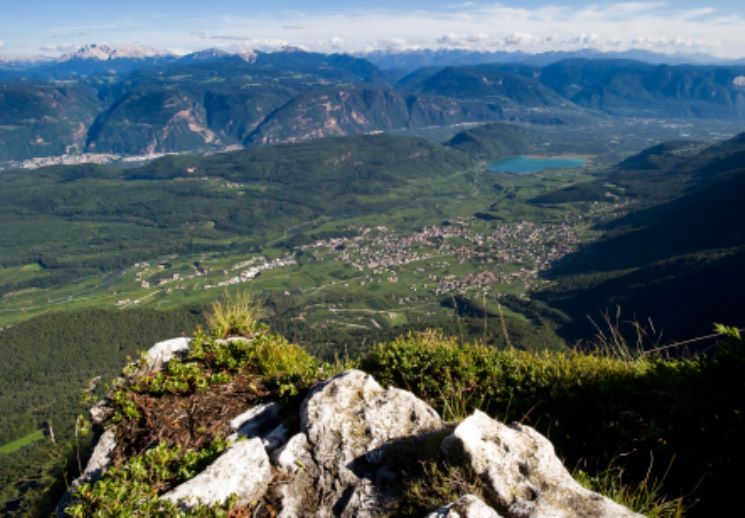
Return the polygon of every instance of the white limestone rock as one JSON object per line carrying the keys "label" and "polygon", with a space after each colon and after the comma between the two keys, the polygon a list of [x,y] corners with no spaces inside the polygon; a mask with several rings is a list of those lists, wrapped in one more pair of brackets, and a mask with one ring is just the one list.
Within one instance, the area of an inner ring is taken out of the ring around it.
{"label": "white limestone rock", "polygon": [[99,426],[103,426],[112,416],[114,412],[113,408],[110,406],[106,400],[100,400],[92,406],[89,410],[89,414],[92,423]]}
{"label": "white limestone rock", "polygon": [[391,440],[413,436],[440,429],[443,423],[436,411],[409,392],[395,388],[384,389],[369,375],[356,369],[342,374],[315,388],[301,406],[301,425],[312,447],[314,459],[326,469],[338,470],[340,474],[349,471],[347,465],[352,461],[361,457],[372,463],[380,463],[376,449]]}
{"label": "white limestone rock", "polygon": [[271,468],[267,454],[260,439],[240,440],[232,445],[201,473],[165,494],[160,498],[188,506],[193,506],[200,502],[209,505],[218,505],[224,503],[231,495],[236,494],[238,505],[248,504],[259,499],[264,495],[272,477]]}
{"label": "white limestone rock", "polygon": [[191,342],[191,338],[181,337],[159,342],[152,346],[144,355],[145,363],[146,368],[151,371],[158,370],[171,359],[188,351]]}
{"label": "white limestone rock", "polygon": [[81,474],[70,486],[58,503],[54,513],[60,517],[65,516],[64,510],[71,502],[72,496],[75,490],[82,484],[94,481],[99,478],[104,470],[111,464],[112,460],[111,455],[116,446],[116,439],[114,429],[108,429],[100,437],[84,470]]}
{"label": "white limestone rock", "polygon": [[279,414],[281,407],[277,402],[262,404],[252,407],[239,415],[230,420],[229,425],[231,430],[238,435],[248,437],[254,437],[260,434],[268,428],[274,428],[279,422]]}
{"label": "white limestone rock", "polygon": [[409,392],[394,388],[383,389],[370,375],[353,369],[315,387],[300,407],[301,428],[306,436],[312,459],[320,472],[314,489],[325,496],[318,504],[320,515],[371,516],[374,509],[380,509],[387,497],[377,488],[389,486],[390,470],[386,468],[386,446],[390,441],[424,434],[443,428],[443,422],[432,408]]}
{"label": "white limestone rock", "polygon": [[290,438],[285,444],[273,452],[272,459],[275,465],[289,473],[294,473],[301,469],[312,460],[306,435],[303,433],[298,433]]}
{"label": "white limestone rock", "polygon": [[262,441],[266,450],[270,454],[287,442],[291,435],[291,431],[285,423],[281,423],[268,433],[262,436]]}
{"label": "white limestone rock", "polygon": [[229,421],[229,427],[234,432],[227,437],[228,441],[234,442],[241,437],[246,437],[250,438],[257,437],[261,438],[266,450],[270,453],[284,444],[289,439],[291,434],[289,428],[280,420],[281,405],[275,402],[254,406]]}
{"label": "white limestone rock", "polygon": [[277,496],[281,502],[280,518],[294,518],[306,514],[307,506],[305,500],[310,493],[318,496],[318,489],[315,485],[317,479],[322,475],[311,455],[310,448],[305,433],[297,433],[284,444],[272,453],[272,460],[275,466],[287,476],[287,482],[277,485],[275,489]]}
{"label": "white limestone rock", "polygon": [[500,518],[500,516],[494,509],[490,507],[479,498],[477,496],[468,494],[462,497],[456,501],[429,514],[426,518]]}
{"label": "white limestone rock", "polygon": [[107,467],[112,463],[111,455],[116,446],[116,439],[114,429],[109,429],[104,432],[99,439],[85,468],[79,479],[87,481],[96,477]]}
{"label": "white limestone rock", "polygon": [[612,517],[616,518],[641,516],[599,494],[588,490],[574,480],[555,453],[552,443],[532,428],[517,424],[509,426],[492,419],[482,412],[477,411],[458,425],[453,433],[443,443],[443,449],[451,461],[468,463],[478,476],[482,477],[487,486],[487,502],[503,515],[512,518],[541,518]]}

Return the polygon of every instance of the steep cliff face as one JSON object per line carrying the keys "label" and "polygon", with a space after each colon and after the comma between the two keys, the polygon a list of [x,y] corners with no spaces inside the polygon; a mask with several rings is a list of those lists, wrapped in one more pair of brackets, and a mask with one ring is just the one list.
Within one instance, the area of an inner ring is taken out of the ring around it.
{"label": "steep cliff face", "polygon": [[94,88],[80,84],[67,85],[53,84],[0,83],[0,160],[17,160],[35,156],[46,156],[80,152],[84,150],[87,129],[95,118],[102,105]]}
{"label": "steep cliff face", "polygon": [[267,116],[251,135],[243,143],[250,145],[301,141],[317,138],[430,126],[440,126],[466,122],[492,121],[501,118],[502,112],[498,105],[485,102],[465,102],[448,97],[407,95],[393,89],[377,87],[352,87],[312,92],[297,97]]}
{"label": "steep cliff face", "polygon": [[[410,392],[392,387],[384,388],[369,374],[351,368],[334,375],[299,349],[257,328],[242,338],[215,339],[198,336],[193,340],[175,339],[157,344],[135,365],[129,367],[104,401],[92,408],[91,417],[103,432],[86,468],[59,505],[58,512],[82,517],[96,512],[211,516],[220,514],[264,516],[365,516],[406,515],[498,517],[638,516],[626,508],[577,484],[558,458],[550,441],[528,426],[503,424],[478,411],[459,423],[444,422],[433,408]],[[322,373],[331,376],[318,384],[309,381]],[[422,500],[422,491],[434,493]],[[420,508],[425,500],[432,509]]]}
{"label": "steep cliff face", "polygon": [[88,133],[86,147],[88,151],[130,154],[149,154],[166,151],[182,151],[222,145],[222,141],[207,125],[207,117],[202,102],[185,93],[165,88],[154,88],[128,94],[96,120]]}

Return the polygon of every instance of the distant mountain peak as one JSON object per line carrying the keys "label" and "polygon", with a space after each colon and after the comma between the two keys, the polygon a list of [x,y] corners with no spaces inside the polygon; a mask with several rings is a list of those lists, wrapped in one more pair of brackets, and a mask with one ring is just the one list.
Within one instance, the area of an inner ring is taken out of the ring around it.
{"label": "distant mountain peak", "polygon": [[217,48],[209,48],[188,54],[183,58],[192,61],[205,61],[220,58],[234,56],[241,58],[244,61],[248,63],[254,63],[257,58],[256,52],[250,49],[240,49],[233,51]]}
{"label": "distant mountain peak", "polygon": [[286,45],[279,48],[278,51],[284,53],[303,53],[307,52],[306,50],[300,47],[296,46],[288,45]]}
{"label": "distant mountain peak", "polygon": [[91,43],[81,47],[75,52],[62,56],[61,60],[65,61],[73,59],[109,61],[108,60],[125,58],[132,59],[142,59],[155,57],[165,55],[165,53],[157,49],[150,47],[138,45],[128,45],[112,46],[101,44]]}
{"label": "distant mountain peak", "polygon": [[252,50],[244,50],[237,52],[236,55],[245,61],[249,63],[251,63],[255,62],[257,58],[257,53]]}

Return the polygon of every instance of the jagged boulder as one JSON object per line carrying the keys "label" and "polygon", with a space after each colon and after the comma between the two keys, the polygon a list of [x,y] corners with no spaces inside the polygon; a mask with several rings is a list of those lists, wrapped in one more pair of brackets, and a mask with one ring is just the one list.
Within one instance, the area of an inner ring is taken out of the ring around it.
{"label": "jagged boulder", "polygon": [[429,514],[426,518],[500,518],[500,516],[494,509],[490,507],[475,495],[464,495],[460,499]]}
{"label": "jagged boulder", "polygon": [[230,420],[229,427],[232,432],[226,439],[232,443],[242,437],[252,438],[256,437],[261,438],[264,446],[269,454],[284,444],[290,438],[291,432],[287,424],[281,420],[281,407],[278,403],[274,402],[259,405],[251,408]]}
{"label": "jagged boulder", "polygon": [[[287,446],[278,451],[277,459],[290,471],[297,463],[303,466],[302,473],[295,475],[292,482],[279,491],[287,496],[282,505],[288,511],[292,509],[299,510],[301,505],[296,495],[314,495],[312,505],[319,516],[337,515],[346,516],[374,516],[385,506],[385,501],[391,497],[389,490],[395,487],[395,473],[386,455],[386,445],[392,441],[428,433],[443,428],[443,422],[432,408],[409,392],[393,388],[383,389],[369,374],[352,369],[316,387],[301,405],[300,416],[302,434],[291,439]],[[284,516],[292,516],[291,512],[284,512]]]}
{"label": "jagged boulder", "polygon": [[[277,485],[275,489],[276,495],[282,506],[280,513],[280,518],[292,518],[306,514],[309,508],[309,502],[311,508],[318,505],[307,501],[311,495],[321,496],[316,492],[312,492],[315,483],[321,475],[321,471],[313,459],[311,453],[310,446],[304,433],[298,433],[292,437],[282,446],[273,453],[272,458],[274,465],[286,475],[288,481],[282,484]],[[320,499],[316,498],[316,502]]]}
{"label": "jagged boulder", "polygon": [[278,403],[266,403],[252,407],[231,419],[229,423],[230,429],[237,435],[241,435],[249,437],[260,435],[264,431],[277,425],[279,416],[280,406]]}
{"label": "jagged boulder", "polygon": [[111,456],[116,446],[116,439],[114,431],[110,429],[106,431],[100,436],[88,461],[85,468],[78,478],[74,480],[57,505],[54,513],[58,516],[64,516],[64,508],[70,504],[72,492],[81,485],[97,479],[103,471],[111,464],[112,460]]}
{"label": "jagged boulder", "polygon": [[116,439],[114,431],[111,429],[104,432],[98,440],[84,471],[76,482],[80,483],[95,479],[111,462],[111,455],[116,446]]}
{"label": "jagged boulder", "polygon": [[358,370],[352,370],[316,387],[301,406],[301,425],[313,449],[314,459],[325,468],[338,471],[342,477],[353,476],[348,467],[352,461],[363,459],[372,463],[380,462],[380,446],[393,439],[414,436],[442,428],[443,423],[436,411],[409,392],[395,388],[383,389],[370,375]]}
{"label": "jagged boulder", "polygon": [[235,495],[238,505],[249,504],[258,500],[264,495],[272,477],[272,471],[268,456],[260,439],[256,438],[247,440],[240,440],[232,445],[201,473],[165,494],[160,498],[188,506],[200,503],[212,505],[224,503],[231,495]]}
{"label": "jagged boulder", "polygon": [[454,431],[443,443],[443,449],[452,462],[465,463],[486,483],[486,501],[501,514],[510,518],[635,517],[639,516],[602,495],[588,490],[575,481],[555,453],[552,443],[532,428],[518,424],[508,426],[493,419],[481,412],[477,411],[458,425]]}
{"label": "jagged boulder", "polygon": [[103,426],[113,415],[113,410],[109,404],[107,400],[100,400],[89,409],[89,414],[92,423],[99,426]]}

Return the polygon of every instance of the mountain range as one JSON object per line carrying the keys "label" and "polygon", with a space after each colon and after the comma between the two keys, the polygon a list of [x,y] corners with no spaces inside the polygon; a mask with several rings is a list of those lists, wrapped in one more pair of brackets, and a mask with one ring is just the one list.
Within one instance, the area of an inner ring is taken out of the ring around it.
{"label": "mountain range", "polygon": [[[633,48],[623,51],[603,51],[592,48],[583,48],[575,50],[532,53],[521,51],[493,51],[471,50],[463,48],[443,48],[435,49],[426,48],[413,50],[380,50],[356,53],[356,56],[367,60],[383,70],[403,71],[408,73],[420,68],[430,66],[457,66],[496,63],[519,63],[537,66],[543,66],[566,59],[630,59],[655,64],[664,64],[735,65],[745,63],[745,59],[724,59],[701,53],[662,53]],[[106,61],[121,59],[148,59],[158,57],[180,58],[185,54],[137,44],[112,45],[89,43],[71,52],[64,53],[58,57],[39,56],[8,58],[0,57],[0,64],[13,63],[30,67],[45,62],[63,62],[76,59],[88,59]],[[186,54],[190,56],[205,56],[217,54],[255,54],[254,50],[237,47],[232,49],[210,48]],[[283,51],[292,50],[292,47],[277,49]]]}
{"label": "mountain range", "polygon": [[518,63],[541,67],[567,59],[624,59],[640,61],[652,64],[680,65],[685,64],[710,65],[740,65],[745,63],[745,59],[721,59],[705,54],[672,54],[658,53],[642,49],[630,49],[625,51],[605,52],[590,48],[569,51],[553,51],[538,53],[530,53],[519,51],[478,51],[463,49],[423,49],[407,51],[377,51],[359,54],[384,70],[392,70],[409,73],[419,68],[433,66],[459,66],[498,63]]}
{"label": "mountain range", "polygon": [[232,145],[254,146],[332,136],[504,120],[558,124],[569,120],[590,122],[600,117],[724,118],[737,120],[745,115],[745,65],[667,65],[615,59],[566,59],[543,66],[515,63],[420,68],[398,79],[365,59],[341,54],[328,55],[289,49],[277,52],[228,52],[213,49],[178,57],[140,48],[124,50],[102,46],[88,46],[60,60],[0,67],[0,161],[88,152],[140,155],[164,152],[217,150]]}

